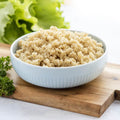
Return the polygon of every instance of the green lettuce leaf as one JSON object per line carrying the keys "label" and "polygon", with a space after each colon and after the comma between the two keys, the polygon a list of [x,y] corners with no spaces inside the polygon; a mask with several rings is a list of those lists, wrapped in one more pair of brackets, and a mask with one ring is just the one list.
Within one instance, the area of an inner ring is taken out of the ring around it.
{"label": "green lettuce leaf", "polygon": [[13,7],[11,3],[7,1],[8,2],[1,2],[0,5],[0,42],[4,42],[2,39],[3,35],[4,37],[5,28],[7,25],[7,24],[11,22],[11,17],[14,13],[14,11]]}
{"label": "green lettuce leaf", "polygon": [[3,39],[4,43],[11,44],[19,37],[23,35],[24,34],[25,34],[23,29],[18,27],[15,21],[13,19],[12,22],[8,24],[6,28],[5,27],[5,32],[3,38],[2,36],[2,41]]}
{"label": "green lettuce leaf", "polygon": [[9,0],[0,0],[0,2],[7,1]]}
{"label": "green lettuce leaf", "polygon": [[[24,2],[19,0],[9,0],[13,5],[13,6],[15,10],[14,19],[18,27],[23,29],[25,33],[25,34],[31,32],[33,27],[34,29],[35,27],[33,26],[37,26],[37,19],[35,17],[31,16],[30,11],[29,13],[29,9],[30,5],[36,2],[35,0],[24,0]],[[36,29],[33,30],[36,31]]]}
{"label": "green lettuce leaf", "polygon": [[41,27],[45,29],[48,29],[51,25],[56,26],[59,28],[69,28],[69,24],[68,22],[64,22],[64,17],[62,17],[62,11],[60,9],[61,5],[63,2],[63,0],[59,1],[61,0],[36,0],[36,3],[32,4],[31,5],[29,11],[30,9],[30,13],[38,19],[38,23],[39,27]]}
{"label": "green lettuce leaf", "polygon": [[0,38],[0,42],[3,42],[8,44],[12,44],[17,38],[27,33],[34,32],[32,31],[37,31],[41,28],[48,29],[51,25],[56,26],[59,28],[69,28],[69,24],[67,21],[66,23],[63,16],[62,18],[62,11],[60,10],[61,6],[62,3],[63,5],[63,0],[0,0]]}

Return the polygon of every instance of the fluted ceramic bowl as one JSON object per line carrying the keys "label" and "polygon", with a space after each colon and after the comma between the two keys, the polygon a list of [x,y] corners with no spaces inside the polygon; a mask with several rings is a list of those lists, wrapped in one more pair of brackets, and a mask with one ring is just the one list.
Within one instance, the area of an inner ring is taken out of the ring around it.
{"label": "fluted ceramic bowl", "polygon": [[27,34],[19,38],[12,44],[10,49],[11,55],[11,61],[14,69],[19,76],[24,80],[32,84],[39,86],[50,88],[66,88],[78,86],[89,82],[93,80],[98,77],[101,73],[106,63],[107,59],[107,49],[105,43],[99,38],[93,35],[89,34],[93,38],[97,41],[100,42],[102,42],[105,53],[99,58],[89,63],[81,65],[69,67],[47,67],[37,66],[26,63],[22,61],[14,55],[17,49],[19,49],[18,44],[18,42],[22,39],[24,40],[28,35],[33,34],[36,32],[33,33]]}

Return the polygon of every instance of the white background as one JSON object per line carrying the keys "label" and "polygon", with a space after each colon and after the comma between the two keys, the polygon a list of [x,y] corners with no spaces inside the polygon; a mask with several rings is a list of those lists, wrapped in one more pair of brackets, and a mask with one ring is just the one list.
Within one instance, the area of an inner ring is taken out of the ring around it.
{"label": "white background", "polygon": [[[120,1],[118,0],[67,0],[65,5],[61,8],[65,11],[63,15],[67,18],[65,19],[70,22],[71,26],[71,29],[88,32],[93,34],[103,39],[107,44],[109,51],[109,57],[108,62],[111,62],[120,64]],[[48,107],[19,101],[15,100],[12,100],[4,98],[0,98],[0,120],[114,120],[120,120],[120,101],[115,101],[107,110],[102,116],[101,118],[90,117],[90,116],[80,114],[66,111]]]}

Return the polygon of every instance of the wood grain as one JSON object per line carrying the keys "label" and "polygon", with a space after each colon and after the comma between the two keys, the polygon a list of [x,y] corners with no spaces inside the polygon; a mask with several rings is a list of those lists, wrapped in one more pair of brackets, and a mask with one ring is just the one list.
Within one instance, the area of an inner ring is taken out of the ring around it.
{"label": "wood grain", "polygon": [[[12,70],[8,72],[8,76],[13,80],[16,87],[16,89],[15,93],[11,96],[9,97],[11,98],[28,102],[44,105],[48,106],[62,109],[74,112],[81,113],[93,116],[100,117],[112,102],[116,99],[120,100],[120,65],[111,64],[107,64],[102,74],[96,79],[89,83],[78,87],[66,89],[51,89],[39,87],[28,83],[23,80],[17,75],[13,69]],[[10,54],[9,49],[10,45],[0,44],[0,56],[5,56]]]}

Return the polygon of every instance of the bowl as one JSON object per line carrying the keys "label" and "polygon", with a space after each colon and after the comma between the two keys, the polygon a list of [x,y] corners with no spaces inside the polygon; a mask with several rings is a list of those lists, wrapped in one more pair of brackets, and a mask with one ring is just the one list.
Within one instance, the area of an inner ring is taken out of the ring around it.
{"label": "bowl", "polygon": [[30,33],[23,36],[14,41],[14,42],[11,46],[10,50],[11,56],[11,61],[14,69],[19,76],[24,80],[32,84],[43,87],[50,88],[68,88],[77,86],[85,84],[93,80],[99,76],[103,70],[107,60],[107,50],[105,42],[104,42],[99,38],[93,35],[89,34],[89,35],[97,41],[100,42],[102,42],[104,50],[105,51],[103,55],[97,59],[89,63],[81,65],[68,67],[47,67],[37,66],[30,64],[26,63],[22,61],[14,55],[17,49],[19,49],[18,44],[18,43],[21,39],[25,40],[24,39],[31,34],[34,34],[35,32],[31,33]]}

